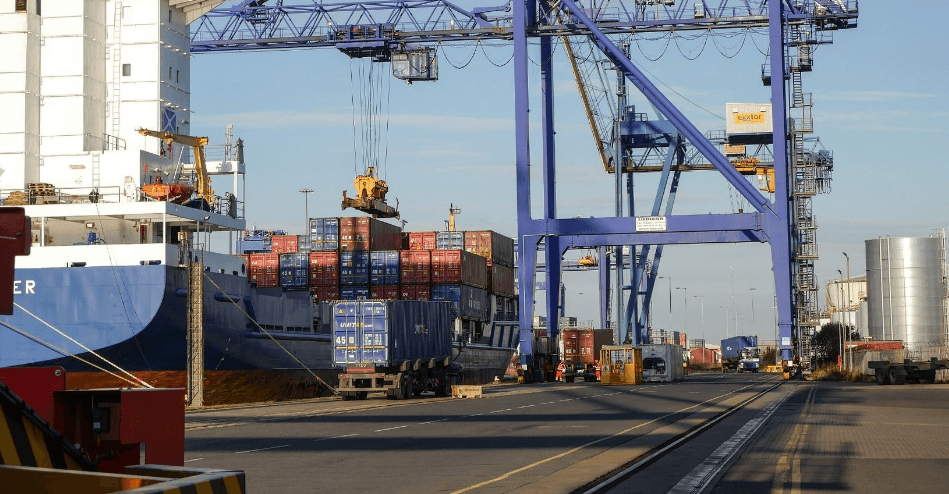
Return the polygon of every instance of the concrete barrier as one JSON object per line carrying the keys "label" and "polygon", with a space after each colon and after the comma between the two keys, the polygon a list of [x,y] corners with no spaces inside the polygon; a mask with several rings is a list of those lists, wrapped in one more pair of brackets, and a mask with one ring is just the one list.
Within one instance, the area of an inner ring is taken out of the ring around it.
{"label": "concrete barrier", "polygon": [[452,397],[459,398],[478,398],[482,397],[482,386],[476,386],[467,385],[463,386],[452,386]]}

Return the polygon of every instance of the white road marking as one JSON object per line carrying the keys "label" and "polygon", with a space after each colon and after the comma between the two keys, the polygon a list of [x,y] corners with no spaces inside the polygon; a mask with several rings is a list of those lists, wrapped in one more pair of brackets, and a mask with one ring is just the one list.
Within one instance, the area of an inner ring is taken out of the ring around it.
{"label": "white road marking", "polygon": [[518,407],[519,409],[528,408],[536,406],[537,405],[532,404],[531,405],[527,405],[519,407]]}
{"label": "white road marking", "polygon": [[354,433],[355,434],[350,434],[344,435],[325,438],[316,439],[313,441],[317,442],[335,439],[350,437],[359,435]]}
{"label": "white road marking", "polygon": [[193,459],[185,460],[185,462],[190,462],[203,460],[205,458],[197,458]]}
{"label": "white road marking", "polygon": [[402,425],[404,426],[400,426],[382,429],[374,431],[372,432],[380,432],[393,430],[408,427],[408,425]]}
{"label": "white road marking", "polygon": [[510,411],[513,409],[502,409],[504,410],[499,410],[490,412],[491,414],[504,412],[506,411]]}
{"label": "white road marking", "polygon": [[446,418],[442,419],[425,422],[420,423],[419,425],[423,425],[435,423],[445,421],[450,420],[450,418]]}
{"label": "white road marking", "polygon": [[236,454],[240,454],[261,451],[268,450],[277,449],[290,446],[288,445],[290,444],[284,444],[286,445],[273,446],[271,447],[261,448],[249,450],[244,451],[236,452]]}

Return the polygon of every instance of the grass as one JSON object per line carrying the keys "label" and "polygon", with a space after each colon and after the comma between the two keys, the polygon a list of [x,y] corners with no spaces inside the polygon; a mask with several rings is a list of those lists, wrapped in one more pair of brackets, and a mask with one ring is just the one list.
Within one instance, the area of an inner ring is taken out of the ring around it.
{"label": "grass", "polygon": [[841,369],[834,365],[827,365],[817,369],[811,373],[809,380],[818,381],[835,381],[858,382],[876,382],[872,376],[867,376],[861,372],[857,371]]}

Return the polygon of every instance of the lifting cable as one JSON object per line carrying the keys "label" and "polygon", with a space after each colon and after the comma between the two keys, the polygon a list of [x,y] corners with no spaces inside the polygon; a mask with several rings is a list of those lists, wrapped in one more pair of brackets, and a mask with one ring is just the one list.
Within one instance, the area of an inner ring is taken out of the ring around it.
{"label": "lifting cable", "polygon": [[[361,172],[358,166],[361,161],[364,170],[373,167],[381,178],[387,160],[388,146],[389,115],[391,96],[391,84],[388,77],[389,71],[384,68],[377,68],[377,63],[381,67],[388,67],[368,59],[358,60],[358,66],[354,72],[351,61],[351,101],[353,116],[354,154],[354,170],[358,176]],[[361,135],[357,137],[357,120]],[[358,91],[358,109],[355,95]]]}
{"label": "lifting cable", "polygon": [[[278,340],[274,338],[270,332],[266,330],[258,323],[256,319],[252,317],[231,297],[227,296],[226,298],[260,330],[264,334],[268,337],[283,351],[301,366],[305,370],[311,374],[317,381],[334,394],[337,394],[337,390],[323,380],[304,364],[292,353],[287,350]],[[204,277],[221,293],[227,293],[205,272]]]}

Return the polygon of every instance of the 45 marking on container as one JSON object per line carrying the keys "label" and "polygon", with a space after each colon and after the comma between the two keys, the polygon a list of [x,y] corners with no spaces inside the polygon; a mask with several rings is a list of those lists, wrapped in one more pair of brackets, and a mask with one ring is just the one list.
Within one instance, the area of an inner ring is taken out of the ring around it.
{"label": "45 marking on container", "polygon": [[638,216],[635,218],[636,232],[663,232],[667,231],[667,218],[664,216],[644,216],[640,217]]}

